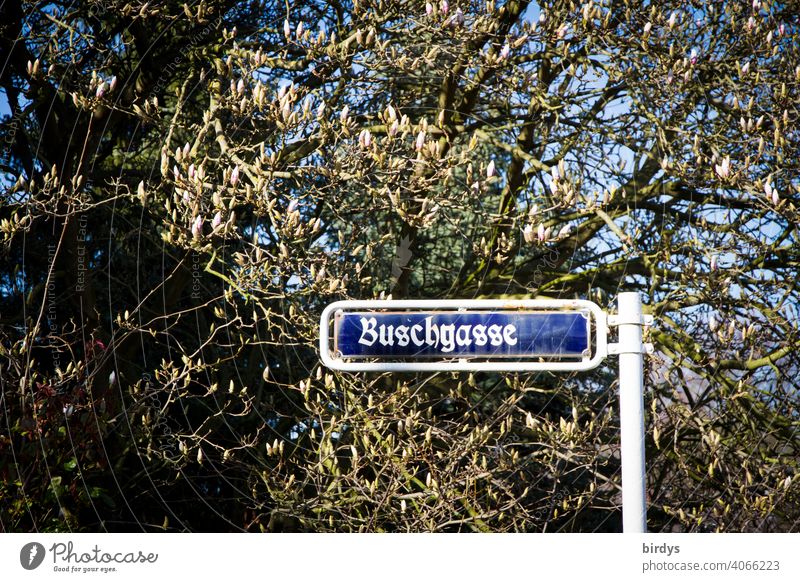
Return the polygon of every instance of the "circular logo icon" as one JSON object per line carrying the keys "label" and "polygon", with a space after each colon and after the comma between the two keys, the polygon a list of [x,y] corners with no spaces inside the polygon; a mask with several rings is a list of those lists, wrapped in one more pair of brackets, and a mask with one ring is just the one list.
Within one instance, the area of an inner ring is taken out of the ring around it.
{"label": "circular logo icon", "polygon": [[41,565],[45,557],[45,549],[42,544],[35,542],[24,544],[20,552],[20,562],[23,568],[27,570],[33,570]]}

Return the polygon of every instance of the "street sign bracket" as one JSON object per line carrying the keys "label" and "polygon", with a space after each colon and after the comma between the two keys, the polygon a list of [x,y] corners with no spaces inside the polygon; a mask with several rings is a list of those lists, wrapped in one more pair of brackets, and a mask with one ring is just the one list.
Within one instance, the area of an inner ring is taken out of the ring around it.
{"label": "street sign bracket", "polygon": [[654,345],[651,343],[644,343],[638,346],[634,343],[628,346],[624,346],[619,342],[613,342],[608,344],[608,355],[619,355],[624,353],[643,354],[654,354]]}
{"label": "street sign bracket", "polygon": [[638,318],[635,316],[625,316],[621,314],[610,314],[607,319],[608,319],[608,327],[614,327],[622,325],[639,325],[647,327],[652,325],[654,321],[654,316],[650,314],[643,314]]}

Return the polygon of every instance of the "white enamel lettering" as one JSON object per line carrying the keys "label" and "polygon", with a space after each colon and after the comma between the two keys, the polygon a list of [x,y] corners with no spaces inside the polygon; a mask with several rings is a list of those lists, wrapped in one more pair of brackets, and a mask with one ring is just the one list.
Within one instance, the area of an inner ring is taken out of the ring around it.
{"label": "white enamel lettering", "polygon": [[[379,335],[375,332],[375,328],[377,325],[377,320],[373,317],[369,318],[361,317],[360,321],[362,328],[362,332],[360,337],[358,343],[369,346],[373,346]],[[372,339],[364,339],[369,334]]]}

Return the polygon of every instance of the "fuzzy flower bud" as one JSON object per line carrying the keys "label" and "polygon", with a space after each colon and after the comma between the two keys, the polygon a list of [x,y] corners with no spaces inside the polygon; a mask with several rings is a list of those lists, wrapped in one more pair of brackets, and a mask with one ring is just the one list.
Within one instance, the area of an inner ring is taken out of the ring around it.
{"label": "fuzzy flower bud", "polygon": [[420,152],[423,148],[425,143],[426,134],[424,130],[421,130],[417,136],[415,144],[415,149]]}
{"label": "fuzzy flower bud", "polygon": [[192,224],[191,228],[191,232],[194,238],[198,239],[202,236],[203,232],[203,220],[202,215],[198,215]]}

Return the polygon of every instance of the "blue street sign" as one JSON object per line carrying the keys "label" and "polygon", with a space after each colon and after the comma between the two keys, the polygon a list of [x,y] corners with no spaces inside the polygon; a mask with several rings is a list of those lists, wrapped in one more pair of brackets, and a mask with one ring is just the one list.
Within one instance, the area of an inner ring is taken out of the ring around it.
{"label": "blue street sign", "polygon": [[369,311],[343,311],[336,313],[334,327],[334,351],[338,358],[444,359],[459,358],[529,358],[534,357],[579,359],[588,357],[591,345],[590,317],[587,311],[565,312],[541,311],[473,311],[405,311],[401,312]]}

